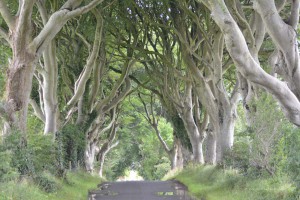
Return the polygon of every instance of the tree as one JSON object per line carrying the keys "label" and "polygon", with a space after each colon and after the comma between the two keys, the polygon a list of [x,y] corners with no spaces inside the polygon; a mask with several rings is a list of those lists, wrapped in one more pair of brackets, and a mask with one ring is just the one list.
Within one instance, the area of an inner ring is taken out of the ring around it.
{"label": "tree", "polygon": [[174,134],[173,137],[173,143],[171,149],[165,140],[164,139],[159,128],[159,122],[162,117],[163,112],[161,107],[160,111],[159,111],[155,104],[156,104],[156,100],[154,94],[152,93],[148,95],[146,94],[142,95],[145,96],[150,96],[150,102],[147,103],[142,96],[140,92],[138,94],[139,99],[141,102],[144,108],[145,114],[143,115],[146,120],[149,124],[154,130],[158,140],[168,156],[171,163],[171,169],[175,169],[175,168],[179,169],[183,167],[183,160],[181,146],[180,141]]}
{"label": "tree", "polygon": [[[299,81],[300,74],[299,65],[299,51],[298,49],[296,31],[299,18],[300,1],[292,1],[290,8],[290,14],[286,23],[279,13],[282,8],[287,4],[286,1],[282,1],[276,6],[275,1],[254,1],[253,6],[252,4],[253,11],[258,13],[262,20],[263,25],[266,29],[276,47],[275,51],[276,55],[273,58],[273,67],[275,72],[277,72],[286,83],[264,71],[259,63],[251,53],[246,37],[242,32],[238,25],[237,21],[233,17],[224,1],[206,1],[202,1],[210,10],[214,20],[220,28],[224,35],[226,47],[238,70],[246,79],[263,87],[277,99],[281,106],[287,118],[298,127],[300,123]],[[249,44],[254,46],[262,39],[260,34],[256,35],[254,30],[249,29],[248,32],[253,41]],[[243,18],[238,18],[241,20],[249,27],[249,23]],[[260,45],[257,46],[259,49]]]}
{"label": "tree", "polygon": [[[79,6],[84,1],[80,0],[69,0],[50,16],[49,19],[43,28],[35,36],[33,25],[33,8],[37,1],[35,0],[25,1],[21,0],[17,5],[18,9],[17,13],[14,15],[7,5],[7,3],[2,0],[0,2],[0,13],[6,24],[5,23],[6,28],[1,28],[1,34],[7,41],[9,43],[13,53],[13,56],[7,71],[7,85],[6,89],[7,97],[4,105],[4,109],[9,121],[10,125],[15,127],[25,132],[26,128],[26,120],[27,110],[32,84],[32,80],[35,67],[35,63],[51,42],[56,35],[67,22],[68,20],[88,12],[102,2],[102,0],[96,0],[90,1],[86,6]],[[19,120],[16,119],[16,114],[19,113]],[[42,16],[45,13],[41,13]]]}

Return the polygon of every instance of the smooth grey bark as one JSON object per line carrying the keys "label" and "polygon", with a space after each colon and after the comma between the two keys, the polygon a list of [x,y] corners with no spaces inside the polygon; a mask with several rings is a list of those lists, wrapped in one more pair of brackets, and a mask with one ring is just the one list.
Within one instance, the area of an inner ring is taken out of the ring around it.
{"label": "smooth grey bark", "polygon": [[[230,98],[225,88],[222,77],[223,76],[222,67],[222,56],[223,52],[222,45],[216,44],[215,55],[213,56],[213,60],[212,65],[214,66],[214,70],[212,73],[212,77],[210,81],[206,81],[207,78],[204,77],[201,72],[196,66],[194,62],[190,55],[185,55],[185,61],[188,65],[194,81],[195,83],[195,90],[198,97],[200,101],[206,109],[210,119],[210,123],[213,131],[209,134],[214,138],[214,143],[210,142],[212,144],[216,143],[216,148],[214,147],[210,148],[210,150],[217,150],[216,155],[218,156],[215,157],[213,152],[208,153],[211,155],[209,161],[211,163],[222,162],[224,153],[232,148],[233,143],[234,125],[236,112],[235,111],[237,105],[238,99],[238,89],[239,85],[238,82],[235,89],[232,93]],[[222,37],[218,39],[221,43]],[[216,158],[216,161],[211,160]]]}
{"label": "smooth grey bark", "polygon": [[181,143],[180,139],[179,139],[176,137],[174,137],[173,149],[172,152],[171,169],[182,169],[184,166],[183,154],[182,149],[183,148]]}
{"label": "smooth grey bark", "polygon": [[[86,64],[79,77],[75,84],[75,89],[73,97],[72,97],[66,105],[71,106],[78,102],[84,93],[87,81],[90,79],[93,68],[95,71],[96,65],[99,63],[95,63],[98,61],[97,58],[99,54],[100,50],[100,46],[102,41],[103,23],[103,19],[98,10],[96,10],[93,12],[95,16],[97,21],[95,34],[93,48],[87,60]],[[97,83],[101,82],[99,81],[101,80],[96,80]]]}
{"label": "smooth grey bark", "polygon": [[206,148],[205,159],[205,163],[207,164],[214,165],[216,164],[217,156],[217,149],[216,151],[217,143],[217,139],[216,135],[213,130],[213,128],[210,124],[208,127],[206,140],[205,141]]}
{"label": "smooth grey bark", "polygon": [[187,89],[186,90],[184,103],[182,108],[179,113],[182,115],[181,117],[183,121],[191,142],[193,151],[194,161],[201,164],[204,164],[204,160],[203,151],[202,146],[203,148],[203,141],[204,137],[200,135],[199,129],[196,124],[194,119],[193,112],[192,88],[192,87],[191,83],[186,85]]}
{"label": "smooth grey bark", "polygon": [[100,177],[103,177],[103,170],[105,158],[107,153],[117,146],[119,143],[119,141],[114,142],[115,139],[117,134],[118,126],[115,122],[112,127],[108,138],[106,142],[101,146],[97,156],[100,163],[99,170],[98,174],[99,174]]}
{"label": "smooth grey bark", "polygon": [[[185,5],[178,2],[179,3],[175,5],[180,7],[180,12],[174,8],[173,11],[173,16],[177,35],[180,46],[183,61],[187,67],[188,73],[191,74],[194,88],[198,98],[208,114],[210,123],[213,127],[213,132],[210,133],[216,144],[216,148],[213,147],[209,150],[216,150],[216,153],[211,152],[210,154],[212,155],[216,154],[216,161],[210,161],[211,163],[222,162],[223,158],[224,152],[231,149],[233,144],[233,141],[235,109],[237,105],[238,98],[236,98],[237,94],[237,88],[229,95],[225,88],[223,77],[223,67],[222,63],[224,38],[222,33],[213,27],[205,31],[203,31],[199,21],[202,19],[194,13],[189,11],[189,10]],[[193,22],[195,27],[193,27],[194,32],[191,31],[187,32],[188,28],[183,20],[181,14],[185,17],[190,17]],[[191,40],[196,41],[200,41],[200,45],[195,45]],[[215,156],[210,156],[210,158],[215,159]],[[208,40],[207,35],[211,35]],[[225,124],[230,122],[230,125]],[[205,23],[209,23],[206,20]]]}
{"label": "smooth grey bark", "polygon": [[[213,18],[224,34],[226,47],[238,70],[246,79],[263,87],[277,99],[281,106],[284,113],[289,120],[296,125],[300,127],[300,103],[297,97],[297,93],[293,93],[294,90],[290,88],[283,82],[265,72],[256,61],[249,50],[245,38],[240,29],[228,10],[226,5],[223,0],[219,1],[213,0],[211,1],[202,1],[211,11]],[[271,1],[271,7],[265,7],[268,11],[266,16],[270,21],[264,25],[272,27],[267,28],[271,34],[271,28],[277,27],[281,34],[281,38],[288,36],[289,39],[293,34],[290,27],[286,27],[280,17],[280,20],[274,9],[270,9],[275,2]],[[292,64],[292,72],[294,72],[294,76],[298,76],[299,70],[299,62],[297,61],[299,56],[294,53],[298,51],[294,44],[294,38],[291,42],[285,43],[284,50],[286,50],[296,57],[291,60],[296,61],[297,65]],[[278,45],[281,45],[283,41],[276,42],[276,38],[272,40]],[[266,1],[262,1],[259,6],[266,6]],[[275,13],[270,15],[270,10]],[[259,12],[265,12],[261,8]],[[298,87],[298,82],[294,87]],[[291,61],[286,60],[289,64]],[[290,47],[293,49],[291,53]]]}
{"label": "smooth grey bark", "polygon": [[84,153],[85,168],[87,172],[92,173],[94,172],[94,165],[96,149],[96,145],[95,142],[89,142],[86,144],[85,155]]}
{"label": "smooth grey bark", "polygon": [[44,65],[42,70],[41,68],[42,80],[42,87],[43,95],[42,93],[44,110],[45,121],[44,134],[55,133],[58,129],[58,113],[59,115],[58,107],[57,92],[58,80],[57,82],[58,76],[58,67],[56,59],[56,47],[54,43],[53,41],[46,49],[43,54],[44,61]]}
{"label": "smooth grey bark", "polygon": [[86,131],[86,144],[85,155],[84,159],[86,171],[93,173],[94,171],[94,164],[96,156],[96,150],[100,148],[98,146],[100,141],[99,140],[100,136],[104,134],[105,132],[109,130],[114,126],[116,118],[116,111],[114,107],[112,114],[112,116],[109,120],[111,121],[106,125],[105,124],[105,117],[104,115],[100,115],[95,119],[93,121],[90,125],[88,129]]}
{"label": "smooth grey bark", "polygon": [[165,76],[164,94],[169,101],[173,103],[174,107],[182,120],[192,146],[193,160],[197,163],[203,164],[204,162],[203,149],[202,151],[203,135],[205,133],[200,133],[194,118],[193,111],[193,102],[192,87],[192,83],[188,82],[185,82],[185,90],[182,94],[179,92],[178,83],[171,83],[167,81],[173,78],[168,79],[168,75],[170,77],[174,76],[174,75],[171,69]]}
{"label": "smooth grey bark", "polygon": [[106,154],[114,148],[119,144],[119,141],[118,141],[113,144],[111,144],[107,150],[107,151],[101,153],[98,159],[99,159],[100,164],[99,169],[99,173],[97,174],[101,177],[103,177],[103,169],[105,160]]}
{"label": "smooth grey bark", "polygon": [[299,17],[300,1],[296,0],[292,1],[291,6],[291,13],[287,22],[282,19],[276,6],[274,1],[269,1],[263,0],[259,1],[255,0],[253,6],[261,16],[268,33],[270,35],[278,50],[278,60],[275,67],[280,68],[276,70],[281,73],[280,74],[287,82],[290,89],[296,96],[299,101],[300,97],[300,70],[298,42],[297,38],[297,34],[296,30],[299,22]]}

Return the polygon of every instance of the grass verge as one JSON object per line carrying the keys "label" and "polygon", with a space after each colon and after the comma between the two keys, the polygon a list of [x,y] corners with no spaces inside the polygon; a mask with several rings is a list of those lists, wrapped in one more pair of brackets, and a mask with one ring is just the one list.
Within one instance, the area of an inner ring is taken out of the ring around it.
{"label": "grass verge", "polygon": [[258,178],[243,176],[235,170],[224,170],[217,167],[211,166],[190,166],[183,170],[166,177],[168,179],[176,179],[186,185],[191,193],[196,197],[202,200],[282,200],[289,199],[293,192],[294,188],[287,178],[279,177],[271,178]]}
{"label": "grass verge", "polygon": [[12,181],[4,183],[0,183],[0,200],[87,200],[88,190],[96,188],[98,184],[102,182],[101,178],[82,172],[68,172],[66,180],[62,180],[55,178],[55,181],[57,185],[57,190],[51,193],[47,193],[41,189],[38,185],[34,184],[32,181],[25,179],[20,182]]}

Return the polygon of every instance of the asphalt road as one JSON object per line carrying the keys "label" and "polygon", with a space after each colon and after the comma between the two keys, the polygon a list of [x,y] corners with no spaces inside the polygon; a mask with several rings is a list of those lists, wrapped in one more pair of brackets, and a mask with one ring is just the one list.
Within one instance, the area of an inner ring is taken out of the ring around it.
{"label": "asphalt road", "polygon": [[176,181],[126,181],[122,182],[110,182],[104,183],[99,186],[99,190],[89,191],[89,200],[164,200],[162,199],[171,200],[192,200],[192,198],[188,196],[185,186]]}

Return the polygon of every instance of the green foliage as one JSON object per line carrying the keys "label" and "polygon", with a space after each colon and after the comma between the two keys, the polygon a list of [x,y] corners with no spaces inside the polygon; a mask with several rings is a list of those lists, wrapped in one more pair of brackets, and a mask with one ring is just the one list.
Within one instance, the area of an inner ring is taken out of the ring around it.
{"label": "green foliage", "polygon": [[[120,176],[123,176],[126,170],[136,170],[144,179],[157,180],[161,179],[170,169],[170,161],[167,155],[159,141],[153,129],[145,119],[143,115],[144,110],[140,102],[137,98],[131,98],[130,102],[125,100],[122,106],[123,113],[120,117],[121,128],[118,132],[120,142],[118,146],[109,153],[105,162],[104,171],[105,177],[110,180],[116,179]],[[167,122],[165,118],[160,117],[159,120],[158,128],[163,138],[170,148],[172,148],[173,140],[173,129],[170,123]],[[132,112],[132,105],[134,105],[135,112]]]}
{"label": "green foliage", "polygon": [[[107,157],[104,168],[105,177],[110,180],[114,180],[120,176],[123,176],[126,170],[133,170],[138,171],[141,176],[145,179],[156,180],[160,179],[170,168],[170,162],[166,153],[163,149],[153,129],[152,128],[142,115],[144,111],[142,106],[138,99],[132,98],[131,97],[130,102],[125,100],[122,106],[123,112],[120,118],[120,122],[122,125],[118,132],[120,144],[107,155]],[[172,147],[173,139],[173,130],[171,124],[167,122],[164,118],[160,118],[158,128],[161,133],[161,135],[169,146]],[[135,112],[132,112],[132,105],[134,105]]]}
{"label": "green foliage", "polygon": [[71,125],[67,125],[62,129],[61,134],[63,145],[63,150],[64,148],[63,154],[65,167],[69,168],[69,162],[71,162],[72,168],[76,168],[78,166],[78,162],[82,164],[84,161],[85,141],[85,135],[84,131],[80,127],[76,125],[70,124]]}
{"label": "green foliage", "polygon": [[263,93],[260,97],[255,103],[256,111],[252,118],[253,124],[251,128],[253,133],[249,135],[253,137],[251,148],[251,152],[250,159],[251,164],[258,169],[262,169],[268,171],[268,173],[273,174],[276,172],[276,164],[274,161],[277,155],[276,148],[280,140],[283,136],[283,126],[286,122],[283,115],[279,109],[277,102],[273,99],[271,95]]}
{"label": "green foliage", "polygon": [[285,132],[284,127],[288,124],[277,103],[271,96],[261,91],[257,100],[253,101],[250,107],[254,108],[255,112],[251,113],[250,118],[252,125],[251,127],[247,127],[244,123],[245,119],[243,115],[241,115],[242,120],[238,120],[238,122],[235,137],[235,141],[232,152],[227,156],[226,160],[227,164],[241,170],[245,173],[250,173],[255,176],[266,175],[274,175],[280,172],[285,163],[284,164],[285,156],[283,150],[285,145],[284,138],[284,134]]}
{"label": "green foliage", "polygon": [[235,142],[233,146],[232,151],[226,157],[225,161],[225,165],[234,167],[234,168],[238,169],[244,173],[247,173],[249,166],[250,151],[250,147],[251,141],[250,143],[249,137],[239,137]]}
{"label": "green foliage", "polygon": [[57,147],[55,141],[54,143],[53,135],[33,134],[32,134],[28,136],[28,149],[30,149],[30,151],[33,157],[33,162],[36,172],[40,172],[44,170],[48,170],[52,172],[53,173],[55,173],[57,165],[56,159],[57,157]]}
{"label": "green foliage", "polygon": [[31,149],[26,146],[26,141],[23,135],[22,135],[18,132],[12,132],[11,134],[4,137],[3,140],[2,144],[0,146],[0,152],[9,152],[11,158],[10,162],[10,166],[15,169],[22,175],[33,175],[35,172],[34,166],[32,162],[33,160],[33,155]]}
{"label": "green foliage", "polygon": [[179,138],[182,144],[191,151],[192,149],[192,148],[188,135],[184,126],[184,124],[181,118],[177,115],[173,115],[169,117],[171,122],[174,129],[174,135],[178,138]]}
{"label": "green foliage", "polygon": [[17,169],[12,166],[12,154],[10,151],[6,150],[7,151],[0,151],[0,161],[1,159],[0,166],[0,182],[5,182],[16,179],[19,176],[18,171]]}
{"label": "green foliage", "polygon": [[162,157],[159,161],[159,163],[154,166],[155,172],[154,170],[153,178],[154,176],[156,180],[159,180],[167,174],[170,170],[170,162],[169,158],[165,157]]}
{"label": "green foliage", "polygon": [[160,180],[170,169],[170,161],[161,146],[158,142],[155,134],[153,133],[150,135],[144,136],[141,140],[139,147],[141,156],[140,165],[138,169],[139,174],[145,179],[148,180]]}
{"label": "green foliage", "polygon": [[295,198],[300,199],[300,144],[300,132],[299,128],[295,128],[290,129],[290,133],[287,135],[286,140],[286,153],[287,157],[286,162],[286,172],[288,173],[295,184],[297,189],[294,195]]}
{"label": "green foliage", "polygon": [[167,122],[168,121],[164,118],[161,118],[159,119],[158,128],[162,137],[169,147],[172,147],[173,143],[173,128],[171,124]]}
{"label": "green foliage", "polygon": [[103,181],[103,180],[96,176],[86,173],[82,171],[77,171],[73,172],[70,172],[66,174],[66,178],[64,181],[60,180],[59,181],[61,182],[61,186],[59,190],[55,193],[49,195],[49,199],[54,200],[70,199],[71,200],[86,200],[87,198],[88,190],[94,189],[99,184]]}
{"label": "green foliage", "polygon": [[0,157],[2,161],[0,165],[0,179],[5,180],[9,179],[13,177],[18,178],[18,175],[26,176],[30,176],[34,178],[38,177],[41,172],[48,171],[53,174],[57,174],[58,164],[57,160],[58,154],[57,147],[52,135],[44,135],[40,133],[30,133],[27,138],[26,143],[22,135],[18,132],[13,132],[3,138],[2,144],[0,146]]}

